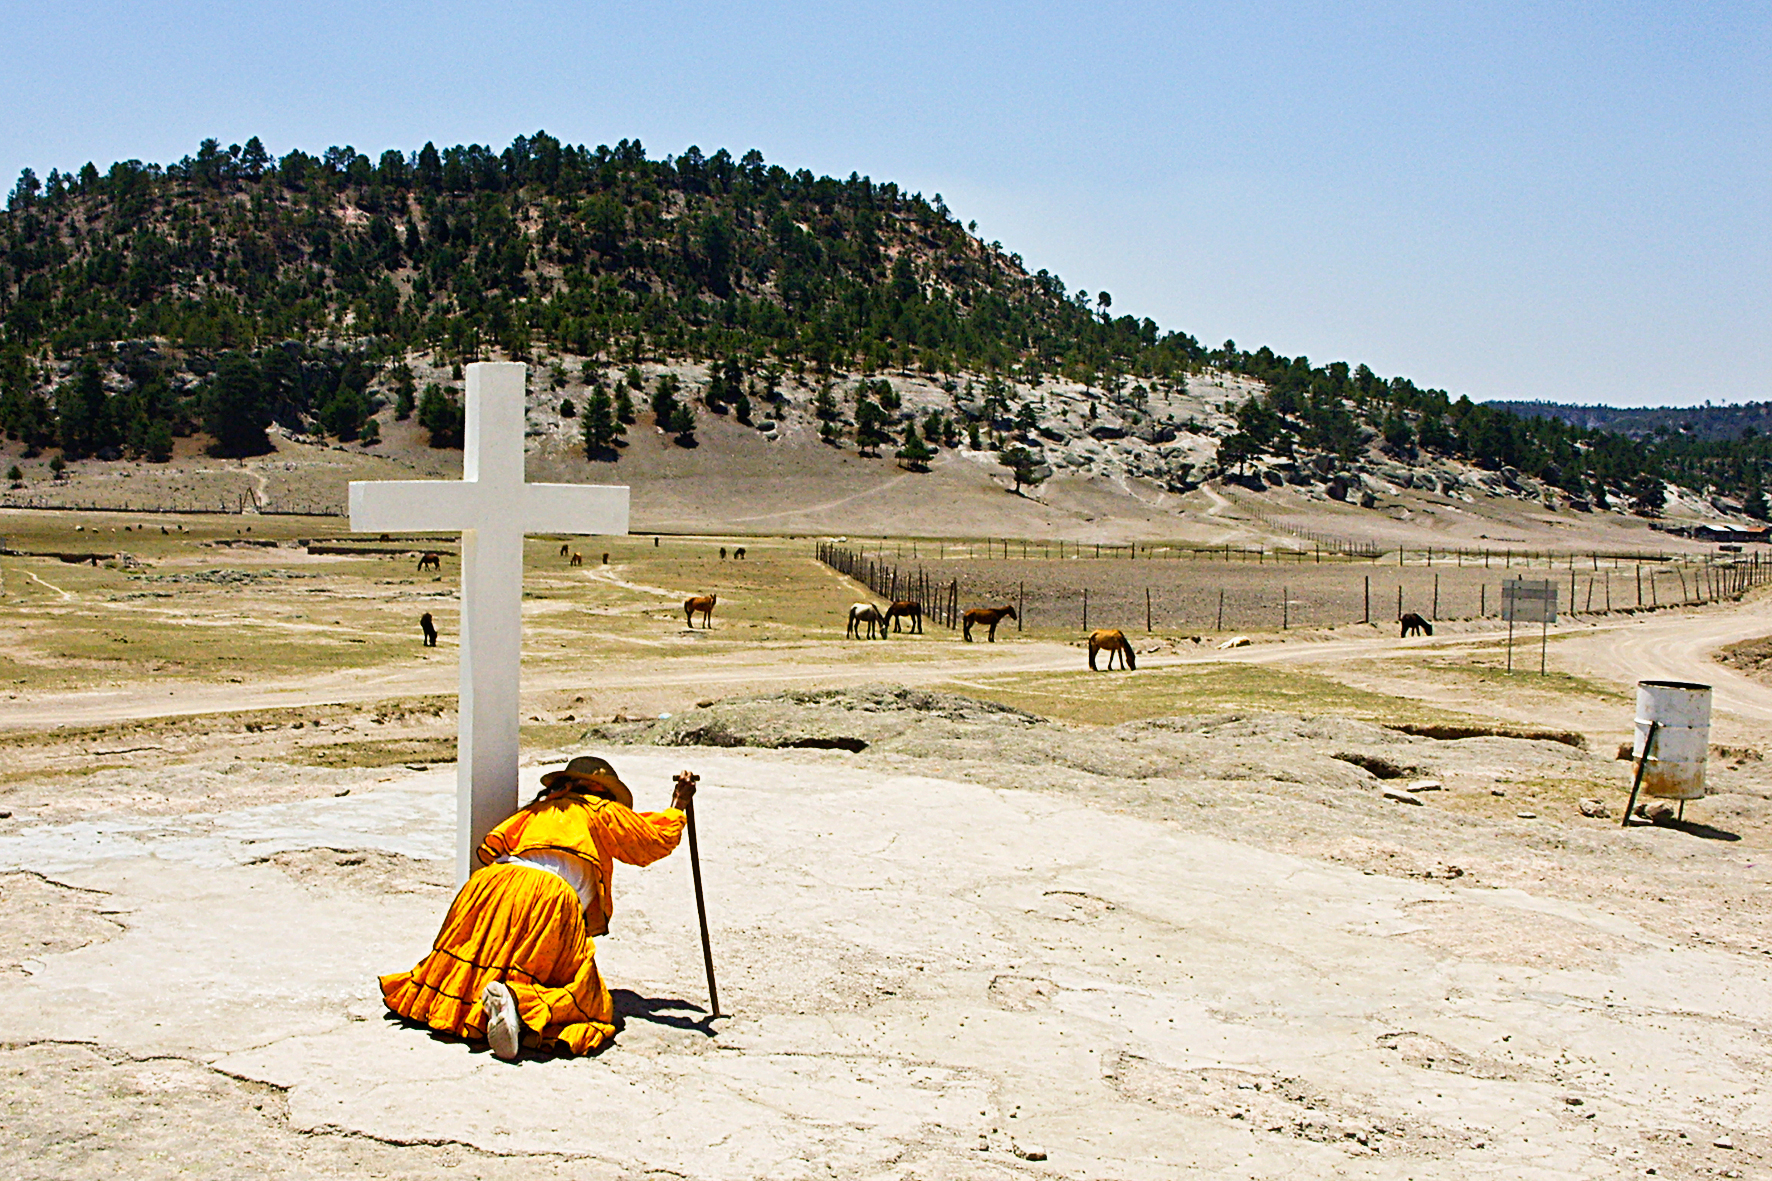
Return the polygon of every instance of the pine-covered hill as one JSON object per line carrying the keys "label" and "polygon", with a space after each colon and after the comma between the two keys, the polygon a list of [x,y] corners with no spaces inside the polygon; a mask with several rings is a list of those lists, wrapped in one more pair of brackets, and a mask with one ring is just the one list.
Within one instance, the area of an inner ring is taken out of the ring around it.
{"label": "pine-covered hill", "polygon": [[[1380,452],[1405,462],[1435,455],[1519,471],[1598,504],[1626,497],[1652,510],[1663,479],[1753,498],[1771,454],[1765,439],[1699,440],[1677,435],[1640,440],[1547,417],[1523,416],[1352,366],[1201,343],[1130,314],[1115,315],[1107,292],[1091,295],[975,236],[941,202],[854,174],[844,181],[769,164],[756,152],[649,158],[637,141],[586,149],[537,132],[498,152],[479,144],[366,157],[347,147],[273,158],[256,139],[226,149],[206,140],[195,155],[165,166],[132,161],[21,175],[0,218],[0,430],[32,452],[56,446],[67,456],[168,458],[174,437],[205,431],[219,455],[267,449],[266,426],[373,443],[389,402],[400,419],[416,411],[437,444],[451,444],[460,412],[447,382],[419,394],[411,374],[418,358],[446,365],[485,356],[581,358],[595,408],[586,451],[606,454],[624,373],[640,361],[674,358],[706,363],[707,390],[631,390],[633,403],[682,435],[698,400],[747,421],[752,396],[779,401],[782,374],[809,375],[825,441],[908,459],[983,427],[992,445],[1027,449],[1036,468],[1043,437],[1031,394],[1058,378],[1081,386],[1122,422],[1149,418],[1153,393],[1185,388],[1187,374],[1214,371],[1257,380],[1267,393],[1241,402],[1219,448],[1218,467],[1234,472],[1267,455],[1303,460],[1322,477]],[[938,423],[900,406],[890,383],[830,384],[889,370],[926,375],[953,395],[952,419]]]}
{"label": "pine-covered hill", "polygon": [[1528,401],[1498,401],[1487,405],[1524,417],[1554,418],[1575,426],[1625,435],[1637,440],[1673,436],[1713,442],[1772,434],[1772,402],[1676,407],[1635,408]]}

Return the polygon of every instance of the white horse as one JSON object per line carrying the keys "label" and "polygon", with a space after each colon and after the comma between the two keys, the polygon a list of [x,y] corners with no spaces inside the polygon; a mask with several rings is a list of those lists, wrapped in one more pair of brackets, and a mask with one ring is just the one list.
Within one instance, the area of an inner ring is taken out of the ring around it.
{"label": "white horse", "polygon": [[866,623],[868,630],[868,638],[877,638],[885,639],[887,635],[886,620],[880,608],[869,602],[857,602],[849,608],[846,638],[862,638],[860,632],[861,624]]}

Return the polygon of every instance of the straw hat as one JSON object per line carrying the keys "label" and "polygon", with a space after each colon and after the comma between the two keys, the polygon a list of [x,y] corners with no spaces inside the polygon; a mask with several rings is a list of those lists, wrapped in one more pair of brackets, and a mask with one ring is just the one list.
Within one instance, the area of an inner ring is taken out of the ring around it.
{"label": "straw hat", "polygon": [[544,788],[552,788],[559,784],[570,784],[572,789],[599,796],[632,808],[634,801],[632,793],[607,761],[596,756],[579,756],[572,759],[563,769],[542,775],[541,782]]}

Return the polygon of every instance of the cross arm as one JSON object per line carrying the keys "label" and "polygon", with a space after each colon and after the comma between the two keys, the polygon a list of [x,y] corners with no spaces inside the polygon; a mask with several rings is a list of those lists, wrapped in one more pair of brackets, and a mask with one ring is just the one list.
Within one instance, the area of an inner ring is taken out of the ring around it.
{"label": "cross arm", "polygon": [[360,532],[429,531],[453,532],[475,527],[476,515],[471,497],[476,485],[454,480],[429,481],[355,481],[350,483],[348,501],[351,530]]}
{"label": "cross arm", "polygon": [[603,486],[564,484],[524,484],[520,517],[522,530],[527,533],[547,533],[625,535],[628,531],[629,515],[629,489],[624,486]]}

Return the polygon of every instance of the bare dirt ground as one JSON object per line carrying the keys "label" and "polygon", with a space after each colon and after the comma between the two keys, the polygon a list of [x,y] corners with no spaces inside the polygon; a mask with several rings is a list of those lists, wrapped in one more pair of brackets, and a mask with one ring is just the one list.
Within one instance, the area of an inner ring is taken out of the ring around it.
{"label": "bare dirt ground", "polygon": [[[885,642],[843,642],[840,614],[860,589],[809,559],[809,542],[747,538],[747,559],[716,555],[732,538],[534,540],[526,579],[525,756],[539,766],[591,748],[609,754],[641,788],[642,805],[682,764],[702,771],[723,1007],[737,1016],[710,1026],[691,927],[685,865],[621,875],[616,932],[600,951],[627,1022],[614,1050],[588,1061],[534,1059],[510,1067],[382,1020],[371,982],[425,948],[450,894],[455,560],[420,578],[411,558],[248,544],[245,520],[9,515],[13,548],[79,549],[98,539],[134,561],[0,558],[0,1160],[7,1176],[1351,1177],[1766,1176],[1772,1121],[1760,1083],[1771,1055],[1772,690],[1711,656],[1772,633],[1772,598],[1615,616],[1578,616],[1551,629],[1541,678],[1535,634],[1514,652],[1493,620],[1449,624],[1430,639],[1402,640],[1386,625],[1252,630],[1246,647],[1163,625],[1134,631],[1136,672],[1089,674],[1074,625],[1044,624],[966,644],[942,627]],[[1684,824],[1621,828],[1632,684],[1647,675],[1716,685],[1712,795],[1687,807]],[[718,590],[712,631],[687,630],[677,604]],[[250,540],[293,542],[319,523],[260,518]],[[418,647],[416,615],[438,618],[443,647]]]}

